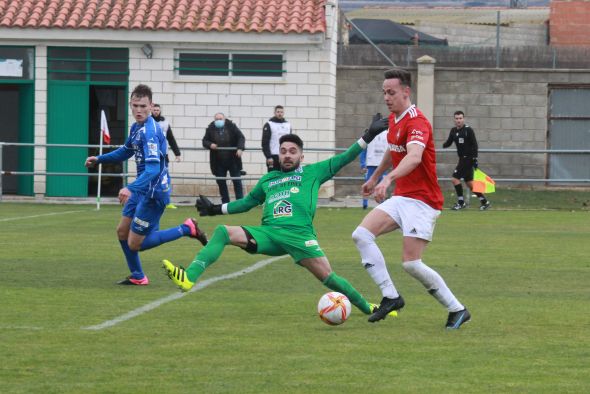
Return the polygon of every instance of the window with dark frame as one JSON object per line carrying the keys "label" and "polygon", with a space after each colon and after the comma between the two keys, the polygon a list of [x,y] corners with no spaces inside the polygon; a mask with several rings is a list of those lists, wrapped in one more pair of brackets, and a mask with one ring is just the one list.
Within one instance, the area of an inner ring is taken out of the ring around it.
{"label": "window with dark frame", "polygon": [[281,78],[286,71],[283,67],[285,62],[282,54],[231,53],[179,53],[178,59],[175,59],[177,65],[175,68],[179,76],[205,76],[268,77]]}

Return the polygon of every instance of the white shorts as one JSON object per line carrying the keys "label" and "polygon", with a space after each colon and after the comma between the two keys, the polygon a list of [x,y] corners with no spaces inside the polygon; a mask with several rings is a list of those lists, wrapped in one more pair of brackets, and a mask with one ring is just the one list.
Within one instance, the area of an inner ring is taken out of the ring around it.
{"label": "white shorts", "polygon": [[428,241],[432,240],[436,220],[442,211],[436,210],[420,200],[399,196],[393,196],[376,207],[389,215],[398,225],[405,237],[413,237],[423,239]]}

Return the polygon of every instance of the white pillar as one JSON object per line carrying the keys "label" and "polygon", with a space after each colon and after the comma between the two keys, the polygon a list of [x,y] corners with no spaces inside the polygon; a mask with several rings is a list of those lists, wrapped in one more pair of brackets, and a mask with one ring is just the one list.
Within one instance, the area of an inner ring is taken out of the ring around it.
{"label": "white pillar", "polygon": [[434,116],[434,65],[436,61],[435,59],[426,55],[417,59],[417,106],[430,121],[433,125]]}

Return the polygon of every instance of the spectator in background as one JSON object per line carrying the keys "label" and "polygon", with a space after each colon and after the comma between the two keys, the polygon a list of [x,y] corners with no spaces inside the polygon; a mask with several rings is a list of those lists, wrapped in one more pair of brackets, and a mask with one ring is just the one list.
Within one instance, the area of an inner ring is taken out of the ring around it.
{"label": "spectator in background", "polygon": [[[443,144],[443,148],[447,148],[455,143],[459,160],[451,179],[457,194],[458,202],[451,208],[454,210],[460,210],[466,207],[461,180],[462,178],[471,191],[473,188],[473,179],[474,169],[478,167],[477,156],[478,158],[478,146],[474,131],[470,126],[465,124],[464,114],[461,110],[454,113],[455,126],[451,129],[447,140]],[[480,210],[487,210],[491,205],[483,193],[474,193],[480,201]]]}
{"label": "spectator in background", "polygon": [[[245,137],[237,125],[230,120],[225,118],[224,113],[216,113],[213,121],[208,126],[202,141],[203,147],[210,150],[210,165],[212,174],[218,177],[226,177],[228,172],[233,179],[234,190],[236,199],[241,199],[243,196],[243,189],[240,177],[242,168],[241,156],[245,146]],[[217,182],[223,204],[230,201],[228,187],[225,179],[218,179]],[[235,149],[218,149],[231,147]]]}
{"label": "spectator in background", "polygon": [[263,154],[265,155],[268,172],[275,170],[280,170],[279,157],[279,140],[281,136],[292,133],[291,125],[284,117],[284,107],[280,105],[277,105],[274,110],[274,116],[263,126],[262,143]]}
{"label": "spectator in background", "polygon": [[[178,146],[169,123],[161,113],[161,106],[158,104],[153,104],[152,113],[152,117],[157,121],[165,135],[168,143],[175,156],[175,161],[177,162],[181,161],[181,153]],[[169,161],[168,155],[166,155],[166,162],[168,165]]]}
{"label": "spectator in background", "polygon": [[[181,159],[181,153],[178,146],[169,123],[164,117],[161,113],[161,105],[154,103],[152,107],[152,116],[154,119],[160,126],[162,130],[166,137],[168,143],[175,156],[175,161],[180,163]],[[171,202],[165,207],[171,209],[176,209],[177,207]],[[169,163],[169,158],[167,152],[165,158],[167,167]]]}
{"label": "spectator in background", "polygon": [[[375,137],[375,138],[360,155],[360,164],[361,170],[365,177],[365,181],[369,181],[375,170],[380,164],[384,154],[388,151],[387,133],[382,132]],[[368,199],[363,197],[362,204],[363,209],[368,209]],[[373,120],[377,120],[381,118],[381,114],[376,114]],[[383,176],[383,175],[376,181],[380,182]],[[382,131],[388,130],[386,128]]]}

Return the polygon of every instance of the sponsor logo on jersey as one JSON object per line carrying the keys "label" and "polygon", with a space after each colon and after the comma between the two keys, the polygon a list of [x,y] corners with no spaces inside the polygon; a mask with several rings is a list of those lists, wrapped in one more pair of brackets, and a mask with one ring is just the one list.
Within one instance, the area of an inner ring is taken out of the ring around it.
{"label": "sponsor logo on jersey", "polygon": [[411,135],[422,136],[424,133],[423,132],[419,130],[413,129],[411,133],[410,133]]}
{"label": "sponsor logo on jersey", "polygon": [[317,240],[307,240],[309,241],[305,241],[305,246],[308,247],[317,246],[319,245]]}
{"label": "sponsor logo on jersey", "polygon": [[274,218],[283,217],[291,217],[292,215],[292,204],[289,202],[285,200],[281,200],[274,205],[273,210],[273,216]]}
{"label": "sponsor logo on jersey", "polygon": [[295,194],[298,193],[300,192],[298,191],[300,191],[298,187],[294,186],[290,189],[290,192]]}
{"label": "sponsor logo on jersey", "polygon": [[286,198],[289,198],[291,193],[290,192],[289,190],[284,190],[270,196],[268,200],[268,202],[269,204]]}
{"label": "sponsor logo on jersey", "polygon": [[136,224],[145,229],[147,229],[149,226],[149,222],[142,220],[136,217],[133,220]]}
{"label": "sponsor logo on jersey", "polygon": [[393,144],[389,144],[389,150],[395,152],[399,153],[403,153],[407,151],[406,150],[405,146]]}
{"label": "sponsor logo on jersey", "polygon": [[268,186],[269,188],[279,184],[291,181],[295,181],[300,182],[301,180],[301,176],[296,175],[292,175],[292,176],[285,177],[278,180],[277,180],[270,182]]}
{"label": "sponsor logo on jersey", "polygon": [[463,144],[464,142],[464,138],[458,138],[458,143]]}

